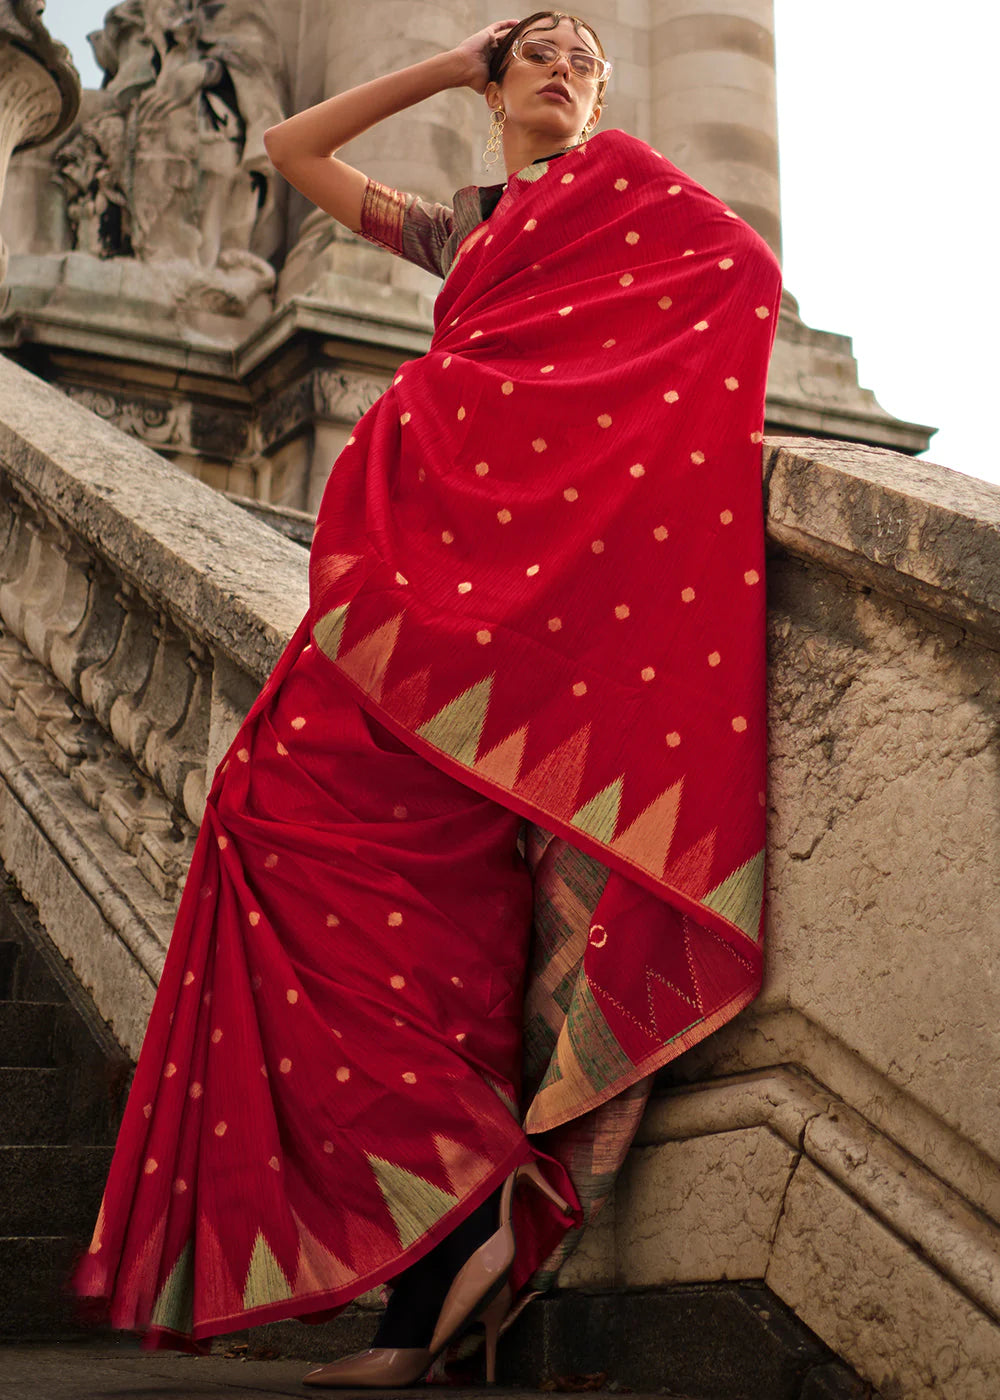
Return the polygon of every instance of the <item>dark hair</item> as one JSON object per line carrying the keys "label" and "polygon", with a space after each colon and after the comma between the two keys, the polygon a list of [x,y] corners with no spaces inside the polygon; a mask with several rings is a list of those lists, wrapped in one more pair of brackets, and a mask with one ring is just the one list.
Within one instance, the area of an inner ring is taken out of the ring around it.
{"label": "dark hair", "polygon": [[[489,68],[489,80],[499,84],[509,63],[513,44],[526,32],[535,28],[556,28],[562,20],[569,19],[578,35],[583,28],[594,41],[599,55],[606,59],[606,54],[599,36],[588,22],[574,15],[559,11],[541,10],[522,20],[504,35],[491,56]],[[608,81],[604,80],[598,84],[597,101],[603,102]],[[549,24],[539,23],[549,19]]]}

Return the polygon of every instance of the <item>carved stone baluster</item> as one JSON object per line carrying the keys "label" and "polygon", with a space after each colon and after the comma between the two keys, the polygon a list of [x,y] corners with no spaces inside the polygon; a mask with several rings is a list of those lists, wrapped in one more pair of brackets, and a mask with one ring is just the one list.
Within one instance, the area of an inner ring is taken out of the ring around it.
{"label": "carved stone baluster", "polygon": [[33,572],[37,567],[37,553],[35,549],[38,521],[22,498],[16,496],[8,504],[11,515],[11,527],[3,562],[3,582],[0,586],[0,615],[10,632],[20,640],[23,636],[23,619],[22,596],[25,590],[30,588]]}
{"label": "carved stone baluster", "polygon": [[148,739],[144,756],[144,766],[159,782],[170,799],[196,824],[200,824],[204,806],[206,787],[206,767],[209,733],[212,681],[211,662],[202,649],[194,645],[186,657],[184,664],[191,674],[187,708],[180,723],[168,731],[153,730]]}
{"label": "carved stone baluster", "polygon": [[116,596],[126,615],[115,649],[106,662],[85,669],[80,678],[81,695],[84,702],[103,726],[110,730],[127,754],[133,753],[129,743],[131,710],[118,706],[126,724],[118,731],[112,719],[116,703],[120,698],[135,696],[147,682],[156,655],[157,643],[154,633],[154,618],[135,589],[128,585],[121,585]]}
{"label": "carved stone baluster", "polygon": [[47,578],[48,586],[44,597],[39,597],[36,604],[25,614],[24,639],[35,656],[51,670],[53,649],[57,640],[73,634],[80,625],[87,610],[89,587],[87,575],[89,556],[81,546],[61,530],[46,536],[44,542],[46,557],[41,566],[39,584],[43,573]]}
{"label": "carved stone baluster", "polygon": [[95,668],[108,661],[119,642],[126,617],[114,577],[100,561],[90,559],[85,562],[86,604],[78,626],[74,630],[63,635],[56,634],[52,639],[49,662],[52,672],[74,696],[81,697],[81,675],[89,668]]}
{"label": "carved stone baluster", "polygon": [[[162,781],[168,737],[181,723],[186,713],[194,680],[193,674],[187,663],[189,644],[187,638],[175,630],[165,616],[161,615],[151,629],[156,648],[147,678],[137,693],[121,695],[113,704],[110,720],[112,732],[122,745],[151,776]],[[181,793],[167,788],[167,797],[179,804]]]}

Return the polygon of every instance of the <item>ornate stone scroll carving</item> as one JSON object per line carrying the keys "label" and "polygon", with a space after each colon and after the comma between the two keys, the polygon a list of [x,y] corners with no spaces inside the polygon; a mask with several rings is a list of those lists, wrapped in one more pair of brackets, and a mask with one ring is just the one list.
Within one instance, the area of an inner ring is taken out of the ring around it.
{"label": "ornate stone scroll carving", "polygon": [[[15,150],[40,144],[57,136],[71,124],[79,107],[80,97],[79,79],[66,48],[51,38],[41,21],[44,0],[0,0],[0,199],[2,195],[9,162]],[[6,248],[0,239],[0,283],[6,274],[7,262]]]}

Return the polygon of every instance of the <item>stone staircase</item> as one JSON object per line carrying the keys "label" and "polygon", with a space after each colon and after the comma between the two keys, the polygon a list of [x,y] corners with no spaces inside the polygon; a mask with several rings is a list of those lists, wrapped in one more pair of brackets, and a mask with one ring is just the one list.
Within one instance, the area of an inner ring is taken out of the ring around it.
{"label": "stone staircase", "polygon": [[129,1063],[95,1015],[68,970],[6,878],[0,884],[0,1340],[57,1339],[77,1334],[72,1305],[63,1288],[73,1259],[88,1242],[97,1213],[129,1071]]}

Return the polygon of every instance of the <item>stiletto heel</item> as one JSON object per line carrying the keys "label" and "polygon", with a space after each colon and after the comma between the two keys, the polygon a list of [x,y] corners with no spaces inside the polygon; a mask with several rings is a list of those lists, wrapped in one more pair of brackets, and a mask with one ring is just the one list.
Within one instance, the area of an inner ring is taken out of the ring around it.
{"label": "stiletto heel", "polygon": [[519,1181],[528,1182],[568,1216],[574,1215],[570,1205],[546,1180],[533,1160],[515,1169],[505,1180],[500,1196],[498,1229],[464,1262],[446,1292],[428,1348],[373,1348],[307,1373],[304,1384],[333,1388],[351,1387],[386,1388],[411,1385],[420,1379],[442,1351],[460,1336],[473,1321],[481,1320],[486,1330],[487,1381],[494,1382],[496,1347],[500,1327],[510,1307],[511,1293],[507,1280],[515,1255],[515,1241],[511,1218],[514,1189]]}
{"label": "stiletto heel", "polygon": [[516,1174],[518,1180],[524,1180],[529,1182],[559,1208],[562,1213],[568,1216],[572,1216],[574,1212],[567,1202],[548,1182],[542,1174],[536,1162],[531,1161],[518,1168]]}
{"label": "stiletto heel", "polygon": [[485,1332],[486,1380],[490,1384],[494,1384],[496,1379],[496,1350],[499,1330],[510,1308],[512,1292],[506,1283],[493,1300],[480,1315],[479,1320],[484,1324]]}

